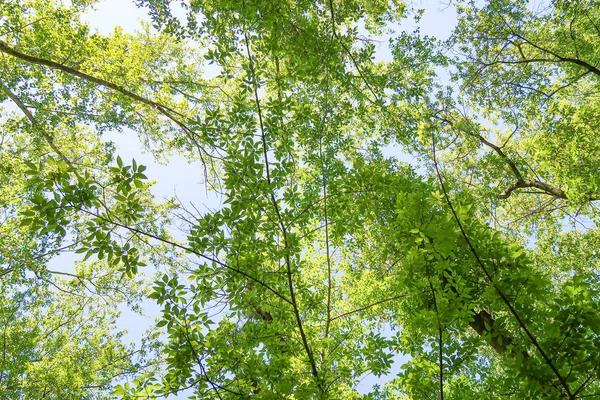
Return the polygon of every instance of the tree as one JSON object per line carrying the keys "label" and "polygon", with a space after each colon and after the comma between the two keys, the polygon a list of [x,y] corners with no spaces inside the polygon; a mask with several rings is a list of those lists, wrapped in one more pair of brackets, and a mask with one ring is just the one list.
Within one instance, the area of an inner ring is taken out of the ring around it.
{"label": "tree", "polygon": [[[5,212],[2,228],[3,319],[24,320],[17,330],[4,324],[4,365],[0,383],[12,399],[40,395],[49,398],[158,398],[190,389],[190,398],[373,398],[585,398],[599,395],[600,327],[597,263],[597,144],[587,133],[594,128],[598,3],[591,1],[553,2],[538,10],[508,1],[491,0],[480,6],[458,2],[460,22],[447,44],[413,31],[392,35],[392,60],[374,61],[375,39],[391,25],[421,13],[396,1],[181,1],[185,18],[177,18],[166,1],[142,0],[135,2],[148,11],[154,25],[132,36],[117,28],[109,37],[90,32],[80,16],[94,1],[74,1],[68,4],[24,0],[3,5],[1,99],[13,105],[3,112],[2,185],[0,196]],[[158,203],[151,194],[144,167],[133,161],[127,166],[102,135],[117,128],[133,130],[158,158],[173,152],[201,162],[205,184],[222,197],[222,208],[202,214],[175,202]],[[139,301],[145,295],[163,307],[156,326],[160,333],[136,350],[126,348],[114,326],[119,303]],[[69,251],[82,255],[74,273],[49,269],[49,258]],[[356,384],[368,373],[391,378],[367,394],[358,393]],[[419,170],[389,156],[389,145],[398,146],[420,160]],[[153,266],[166,266],[148,288],[142,274]],[[440,67],[452,72],[453,86],[440,84],[435,76]],[[179,240],[168,229],[183,224],[187,237]],[[218,66],[217,77],[203,75],[207,63]],[[568,228],[583,216],[590,221],[584,229]],[[397,354],[410,356],[402,366],[392,365]]]}

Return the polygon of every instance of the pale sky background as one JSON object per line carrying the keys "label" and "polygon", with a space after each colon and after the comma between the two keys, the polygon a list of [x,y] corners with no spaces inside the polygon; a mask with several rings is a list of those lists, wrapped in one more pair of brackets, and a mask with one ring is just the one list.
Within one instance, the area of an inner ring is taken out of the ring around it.
{"label": "pale sky background", "polygon": [[[133,158],[140,164],[147,166],[146,176],[157,182],[151,191],[159,198],[168,198],[176,195],[185,205],[192,201],[201,211],[204,207],[215,208],[219,206],[214,198],[208,199],[205,188],[200,183],[202,170],[200,165],[189,164],[183,157],[173,156],[166,165],[157,164],[151,154],[142,152],[142,147],[133,133],[125,131],[108,135],[107,140],[112,140],[117,146],[117,153],[127,163]],[[105,0],[96,5],[96,10],[86,13],[85,19],[89,22],[92,28],[103,34],[110,34],[116,26],[120,26],[127,32],[131,33],[140,28],[140,20],[149,21],[144,9],[137,8],[132,0]],[[424,15],[419,25],[421,33],[443,39],[447,39],[456,22],[456,16],[452,7],[441,6],[439,1],[412,2],[415,7],[425,9]],[[148,316],[143,317],[129,311],[125,310],[119,320],[119,328],[129,330],[126,339],[137,343],[152,322],[160,313],[159,307],[152,301],[144,301],[144,308]],[[369,392],[373,384],[386,382],[389,378],[384,377],[377,379],[371,375],[367,375],[358,386],[359,391],[364,393]],[[391,58],[386,38],[382,38],[383,42],[378,46],[377,59],[384,60]],[[411,162],[411,158],[397,149],[390,148],[387,155],[395,155],[399,160]],[[406,361],[406,357],[396,356],[391,376],[396,375],[401,364]],[[66,268],[66,264],[73,261],[72,257],[60,257],[52,262],[53,267],[59,264]],[[416,26],[410,20],[401,27],[411,32]],[[176,396],[170,396],[169,399],[188,399],[187,394],[183,392]]]}

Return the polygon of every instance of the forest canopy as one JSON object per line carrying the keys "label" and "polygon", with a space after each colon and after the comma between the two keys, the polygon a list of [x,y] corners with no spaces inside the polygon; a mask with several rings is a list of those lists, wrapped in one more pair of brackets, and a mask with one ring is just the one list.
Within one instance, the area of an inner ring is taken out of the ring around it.
{"label": "forest canopy", "polygon": [[[424,35],[418,27],[423,15],[420,4],[395,0],[135,0],[135,4],[151,21],[132,34],[117,26],[107,35],[90,27],[85,15],[99,3],[94,0],[16,0],[0,2],[0,394],[5,399],[472,399],[600,399],[600,231],[597,227],[600,211],[600,2],[595,0],[513,1],[454,1],[438,5],[456,10],[457,24],[447,40]],[[155,195],[148,167],[121,155],[116,137],[132,137],[159,162],[168,164],[171,156],[185,157],[190,163],[184,172],[219,200],[216,208]],[[148,332],[132,341],[119,322],[122,312],[142,313],[149,302],[160,310]],[[382,47],[389,49],[388,58],[376,55]]]}

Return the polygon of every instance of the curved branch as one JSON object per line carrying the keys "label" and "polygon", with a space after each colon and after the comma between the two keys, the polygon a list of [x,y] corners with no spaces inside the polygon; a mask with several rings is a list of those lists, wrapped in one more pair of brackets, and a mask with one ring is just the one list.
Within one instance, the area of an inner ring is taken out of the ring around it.
{"label": "curved branch", "polygon": [[539,58],[525,58],[520,45],[521,44],[513,43],[518,49],[521,55],[522,59],[520,62],[525,63],[531,62],[554,63],[570,63],[575,64],[584,68],[595,75],[600,76],[600,70],[596,66],[577,58],[567,57],[562,56],[546,48],[540,46],[532,42],[521,35],[517,34],[513,32],[514,36],[522,40],[527,44],[540,51],[555,57],[555,59]]}
{"label": "curved branch", "polygon": [[0,39],[0,52],[10,55],[14,57],[32,64],[44,66],[54,70],[58,70],[104,87],[109,88],[139,102],[149,106],[157,110],[163,115],[169,119],[182,129],[194,144],[202,157],[202,153],[207,153],[200,145],[197,141],[192,131],[187,124],[175,116],[187,119],[183,114],[169,107],[134,93],[114,83],[101,78],[96,77],[73,68],[54,61],[32,56],[21,52],[12,47],[4,41]]}
{"label": "curved branch", "polygon": [[[183,117],[183,115],[170,108],[136,94],[118,85],[100,78],[90,75],[75,69],[53,61],[29,55],[16,50],[7,43],[0,39],[0,52],[7,54],[27,62],[38,65],[42,65],[55,70],[59,70],[66,73],[114,90],[128,97],[157,109],[164,114],[168,111]],[[172,118],[169,114],[167,117]]]}
{"label": "curved branch", "polygon": [[511,158],[506,155],[502,149],[502,148],[490,142],[481,135],[477,133],[475,136],[484,144],[494,150],[498,155],[504,159],[513,173],[517,180],[517,182],[506,189],[503,194],[497,195],[501,199],[507,199],[516,189],[523,188],[536,188],[547,194],[556,198],[567,199],[567,196],[564,191],[551,185],[545,183],[537,180],[525,180],[515,163]]}
{"label": "curved branch", "polygon": [[480,141],[482,143],[491,148],[499,155],[504,158],[506,162],[518,181],[522,181],[524,180],[521,174],[513,160],[508,157],[500,147],[486,140],[481,134],[475,135]]}
{"label": "curved branch", "polygon": [[536,188],[542,190],[542,193],[558,198],[563,199],[568,199],[564,191],[560,189],[539,181],[535,180],[519,180],[514,184],[510,186],[505,190],[503,194],[499,194],[498,198],[502,199],[506,199],[510,197],[513,192],[517,189],[522,188]]}

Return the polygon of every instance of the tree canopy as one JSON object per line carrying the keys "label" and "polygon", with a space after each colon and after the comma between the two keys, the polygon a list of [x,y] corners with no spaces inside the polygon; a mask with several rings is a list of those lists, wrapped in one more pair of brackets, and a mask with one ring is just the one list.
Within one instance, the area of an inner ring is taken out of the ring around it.
{"label": "tree canopy", "polygon": [[[594,0],[530,2],[505,0],[453,1],[459,21],[447,41],[402,28],[423,16],[417,5],[399,0],[135,0],[152,21],[134,34],[117,27],[107,35],[92,30],[84,17],[97,0],[15,0],[0,3],[0,315],[1,323],[0,392],[6,399],[159,399],[180,394],[192,399],[538,399],[580,399],[600,397],[600,231],[598,227],[600,193],[600,2]],[[108,134],[136,135],[144,149],[166,164],[172,154],[191,161],[188,173],[218,197],[221,206],[213,210],[155,196],[146,166],[121,157]],[[161,307],[151,331],[130,345],[116,319],[127,308],[140,313],[148,300]],[[389,37],[390,57],[375,56],[382,38]],[[358,386],[369,374],[381,379],[371,389]],[[56,259],[68,266],[54,269]]]}

